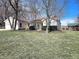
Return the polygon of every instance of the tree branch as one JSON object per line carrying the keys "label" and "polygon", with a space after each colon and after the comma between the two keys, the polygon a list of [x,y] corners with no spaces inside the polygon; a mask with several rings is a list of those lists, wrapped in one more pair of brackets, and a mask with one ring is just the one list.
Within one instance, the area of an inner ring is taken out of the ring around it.
{"label": "tree branch", "polygon": [[16,11],[16,9],[13,5],[11,1],[12,0],[8,0],[13,9]]}

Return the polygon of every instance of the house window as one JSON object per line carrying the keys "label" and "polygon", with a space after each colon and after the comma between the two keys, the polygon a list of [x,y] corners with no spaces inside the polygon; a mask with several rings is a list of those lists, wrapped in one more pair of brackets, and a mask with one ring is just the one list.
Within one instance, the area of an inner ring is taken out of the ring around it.
{"label": "house window", "polygon": [[1,22],[0,25],[0,29],[4,29],[5,27],[5,22]]}
{"label": "house window", "polygon": [[20,23],[20,27],[22,27],[22,23]]}

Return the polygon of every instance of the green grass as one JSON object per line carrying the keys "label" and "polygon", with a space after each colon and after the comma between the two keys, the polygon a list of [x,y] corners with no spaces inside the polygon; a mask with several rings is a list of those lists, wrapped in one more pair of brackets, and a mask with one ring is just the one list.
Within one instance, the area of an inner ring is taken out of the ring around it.
{"label": "green grass", "polygon": [[0,32],[0,59],[79,59],[79,32],[75,31],[77,32],[73,31],[57,32],[52,32],[47,35],[46,34],[41,32],[42,33],[38,32],[34,32],[18,31],[2,31],[4,32]]}

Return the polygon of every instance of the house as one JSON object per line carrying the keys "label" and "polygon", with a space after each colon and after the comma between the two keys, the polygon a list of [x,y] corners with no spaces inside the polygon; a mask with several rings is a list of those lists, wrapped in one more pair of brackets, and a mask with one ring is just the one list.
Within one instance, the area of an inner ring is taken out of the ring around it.
{"label": "house", "polygon": [[29,26],[29,30],[35,30],[35,24],[33,20],[31,22],[30,20]]}
{"label": "house", "polygon": [[[38,30],[36,31],[46,30],[47,24],[47,19],[45,18],[40,18],[42,19],[38,19],[31,21],[29,29],[30,28],[32,30]],[[52,16],[54,17],[51,17],[49,25],[50,25],[49,28],[50,31],[54,31],[59,29],[59,25],[61,29],[61,23],[59,21],[57,16]]]}
{"label": "house", "polygon": [[35,28],[37,31],[41,31],[42,29],[42,23],[41,19],[36,19],[38,20],[34,20]]}
{"label": "house", "polygon": [[[54,31],[57,30],[57,21],[56,21],[52,19],[50,19],[49,28],[50,31]],[[46,30],[47,24],[47,20],[43,20],[43,30]]]}
{"label": "house", "polygon": [[[38,30],[36,31],[46,30],[47,24],[47,19],[46,18],[42,18],[30,21],[25,20],[27,19],[21,18],[17,21],[16,28],[16,30],[21,30],[25,29],[26,30]],[[59,23],[58,20],[57,16],[52,16],[54,17],[51,17],[49,25],[50,25],[49,28],[50,31],[53,31],[58,30],[59,25],[61,25],[60,21]],[[14,28],[14,24],[13,24],[15,21],[16,20],[12,18],[14,17],[10,17],[4,21],[5,25],[5,29],[8,30],[12,30],[11,26],[12,24]],[[13,20],[14,20],[14,21],[13,22]]]}
{"label": "house", "polygon": [[0,19],[0,29],[4,29],[5,28],[5,24],[3,20]]}
{"label": "house", "polygon": [[[19,30],[26,29],[30,26],[29,25],[28,26],[29,22],[25,20],[18,20],[16,26],[16,30]],[[15,19],[12,18],[14,17],[10,17],[4,21],[5,24],[5,28],[3,29],[8,30],[12,30],[11,26],[13,26],[14,28],[15,23],[14,25]]]}
{"label": "house", "polygon": [[75,31],[79,31],[79,23],[69,23],[68,25],[68,29],[71,30]]}
{"label": "house", "polygon": [[29,30],[29,22],[25,20],[19,20],[19,30]]}
{"label": "house", "polygon": [[34,20],[30,22],[30,27],[29,25],[30,30],[34,30],[41,31],[42,29],[42,23],[41,19],[37,19],[35,20]]}
{"label": "house", "polygon": [[[61,24],[57,16],[52,16],[54,17],[51,17],[49,24],[49,29],[50,31],[54,31],[60,29],[61,29]],[[47,24],[47,19],[42,19],[43,23],[43,30],[46,30]]]}

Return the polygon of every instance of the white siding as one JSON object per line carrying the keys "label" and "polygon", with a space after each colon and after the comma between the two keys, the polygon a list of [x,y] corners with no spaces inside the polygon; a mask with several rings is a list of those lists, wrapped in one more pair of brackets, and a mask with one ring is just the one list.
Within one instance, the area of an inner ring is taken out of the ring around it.
{"label": "white siding", "polygon": [[[11,30],[11,27],[9,22],[7,18],[5,21],[5,29],[7,30]],[[12,25],[13,18],[11,17],[9,17],[11,23]],[[18,27],[18,22],[17,20],[16,30],[18,30],[19,26]]]}
{"label": "white siding", "polygon": [[43,21],[43,26],[46,26],[47,24],[46,20]]}
{"label": "white siding", "polygon": [[5,29],[7,30],[11,30],[10,24],[7,18],[5,21]]}
{"label": "white siding", "polygon": [[[50,26],[57,26],[58,24],[56,23],[58,22],[54,20],[50,20]],[[43,21],[43,26],[46,26],[47,24],[46,20]]]}
{"label": "white siding", "polygon": [[50,26],[57,26],[57,21],[53,20],[50,21]]}

